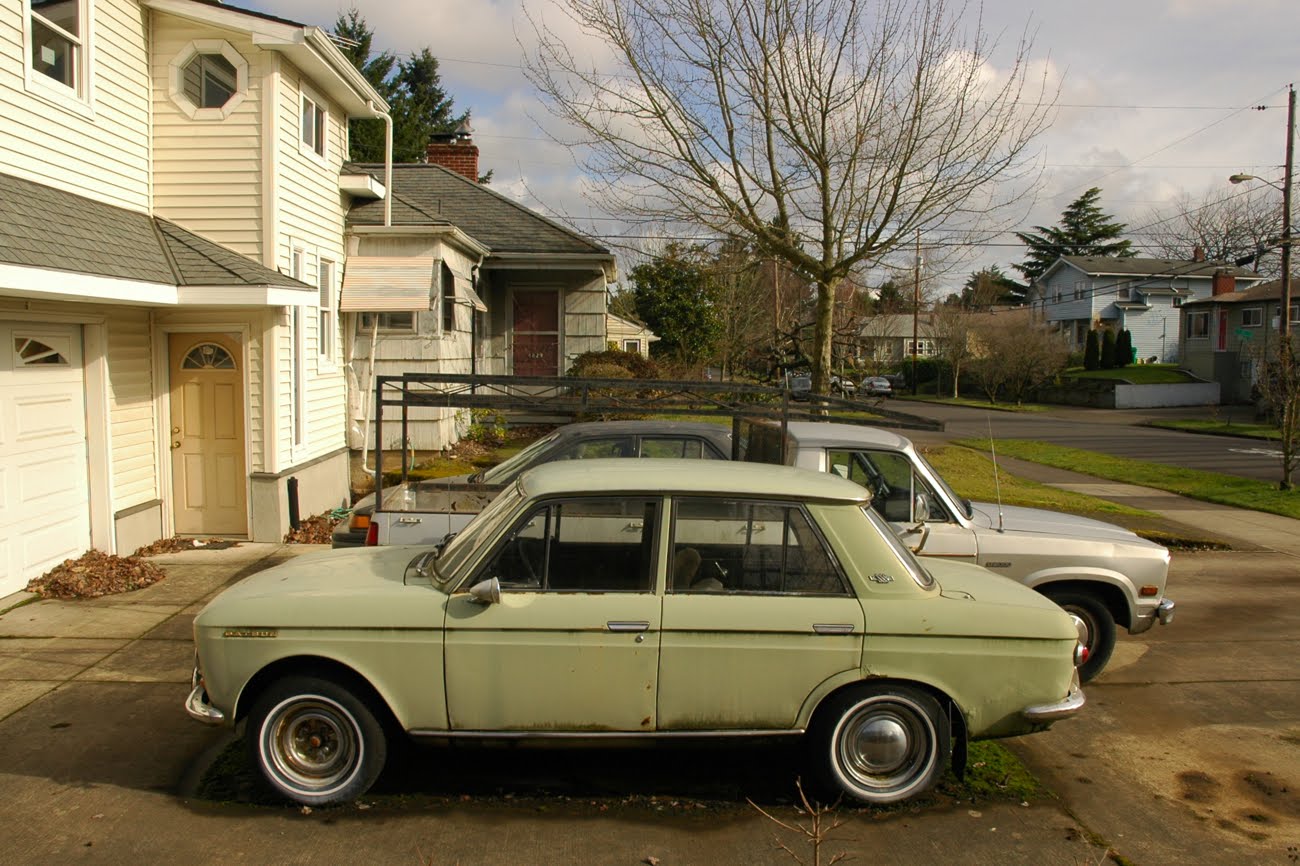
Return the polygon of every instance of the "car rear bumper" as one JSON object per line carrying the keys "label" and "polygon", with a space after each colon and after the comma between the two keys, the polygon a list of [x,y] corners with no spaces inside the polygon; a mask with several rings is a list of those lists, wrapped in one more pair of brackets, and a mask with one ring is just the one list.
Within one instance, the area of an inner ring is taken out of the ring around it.
{"label": "car rear bumper", "polygon": [[1173,600],[1165,597],[1155,608],[1139,613],[1133,624],[1129,629],[1129,634],[1139,634],[1150,629],[1158,622],[1162,625],[1170,624],[1173,620],[1176,606]]}

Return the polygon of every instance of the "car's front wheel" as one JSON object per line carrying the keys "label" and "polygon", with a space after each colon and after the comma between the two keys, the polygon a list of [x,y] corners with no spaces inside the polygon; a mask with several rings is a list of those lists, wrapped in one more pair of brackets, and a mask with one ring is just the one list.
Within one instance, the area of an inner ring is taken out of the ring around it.
{"label": "car's front wheel", "polygon": [[1085,663],[1078,668],[1081,682],[1088,682],[1102,672],[1112,655],[1117,640],[1117,628],[1113,615],[1100,600],[1089,594],[1072,590],[1052,591],[1049,586],[1043,593],[1063,609],[1077,618],[1080,642],[1087,648],[1088,654]]}
{"label": "car's front wheel", "polygon": [[351,801],[369,789],[383,769],[388,749],[384,729],[367,702],[331,679],[296,675],[274,683],[258,698],[248,719],[247,738],[252,758],[270,785],[285,797],[304,804],[316,806]]}
{"label": "car's front wheel", "polygon": [[822,783],[831,793],[866,803],[883,804],[900,801],[922,793],[935,784],[945,768],[950,754],[950,727],[937,701],[925,692],[907,685],[860,685],[836,695],[821,708],[810,734],[815,767]]}

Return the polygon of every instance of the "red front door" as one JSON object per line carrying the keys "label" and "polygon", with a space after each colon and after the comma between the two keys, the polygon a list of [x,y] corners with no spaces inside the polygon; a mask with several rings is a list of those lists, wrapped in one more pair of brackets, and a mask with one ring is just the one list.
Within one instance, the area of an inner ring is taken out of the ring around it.
{"label": "red front door", "polygon": [[560,374],[559,363],[559,293],[555,290],[515,291],[513,298],[514,338],[513,343],[513,374],[521,376],[555,376]]}

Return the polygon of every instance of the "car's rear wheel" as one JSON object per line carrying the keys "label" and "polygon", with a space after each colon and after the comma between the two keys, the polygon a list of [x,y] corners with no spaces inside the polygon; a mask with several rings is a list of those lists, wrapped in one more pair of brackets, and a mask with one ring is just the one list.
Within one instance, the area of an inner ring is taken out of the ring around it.
{"label": "car's rear wheel", "polygon": [[881,804],[896,802],[923,793],[936,783],[945,768],[950,754],[950,725],[936,700],[921,690],[903,685],[860,685],[834,696],[820,709],[810,734],[818,780],[830,793],[866,803]]}
{"label": "car's rear wheel", "polygon": [[371,787],[383,769],[388,748],[383,727],[365,700],[331,679],[296,675],[276,682],[260,695],[248,719],[247,738],[251,755],[269,784],[285,797],[307,805],[325,805],[353,800]]}
{"label": "car's rear wheel", "polygon": [[1044,594],[1067,612],[1077,617],[1080,641],[1087,648],[1088,654],[1085,663],[1078,668],[1081,682],[1088,682],[1102,672],[1112,655],[1117,640],[1117,627],[1112,614],[1101,601],[1089,594],[1072,590],[1051,591],[1050,587],[1044,590]]}

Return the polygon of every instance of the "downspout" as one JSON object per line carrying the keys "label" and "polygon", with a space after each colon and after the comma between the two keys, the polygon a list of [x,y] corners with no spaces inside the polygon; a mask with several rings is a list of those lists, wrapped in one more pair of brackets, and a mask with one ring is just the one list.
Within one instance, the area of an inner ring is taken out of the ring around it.
{"label": "downspout", "polygon": [[[368,364],[367,386],[362,431],[363,446],[362,461],[363,468],[367,473],[374,474],[375,468],[368,465],[371,406],[375,405],[374,392],[375,387],[378,317],[378,313],[373,317]],[[393,193],[392,183],[393,161],[393,122],[390,114],[385,113],[381,115],[385,123],[385,180],[384,228],[391,227],[391,208]],[[380,443],[376,440],[376,450],[379,451]]]}

